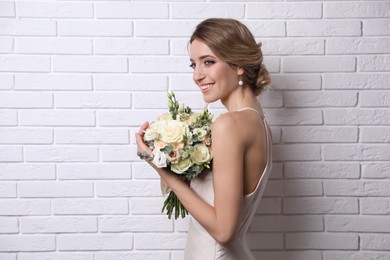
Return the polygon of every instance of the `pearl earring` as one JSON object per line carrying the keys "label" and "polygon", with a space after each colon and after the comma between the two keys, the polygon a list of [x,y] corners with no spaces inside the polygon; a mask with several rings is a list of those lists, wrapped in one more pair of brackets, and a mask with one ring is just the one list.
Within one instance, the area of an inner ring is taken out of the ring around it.
{"label": "pearl earring", "polygon": [[239,81],[238,82],[239,86],[242,86],[243,84],[242,78],[240,74],[239,76]]}

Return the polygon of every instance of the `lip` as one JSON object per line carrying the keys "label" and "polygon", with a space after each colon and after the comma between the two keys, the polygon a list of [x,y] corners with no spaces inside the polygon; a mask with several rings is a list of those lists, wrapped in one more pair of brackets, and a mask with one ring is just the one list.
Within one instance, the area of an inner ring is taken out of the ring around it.
{"label": "lip", "polygon": [[[210,89],[214,84],[215,83],[206,83],[208,84],[203,84],[199,86],[203,94],[204,93],[205,93],[209,91]],[[207,87],[204,86],[209,86]]]}

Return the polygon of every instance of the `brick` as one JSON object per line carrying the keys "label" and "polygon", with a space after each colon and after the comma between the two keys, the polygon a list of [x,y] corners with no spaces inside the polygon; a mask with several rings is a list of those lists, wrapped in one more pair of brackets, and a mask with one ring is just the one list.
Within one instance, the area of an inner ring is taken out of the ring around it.
{"label": "brick", "polygon": [[145,215],[160,215],[164,213],[161,213],[161,212],[163,205],[165,199],[161,197],[152,197],[140,198],[136,197],[131,199],[131,207],[130,212],[131,210],[132,215],[140,215],[138,214]]}
{"label": "brick", "polygon": [[72,92],[68,93],[62,92],[55,94],[55,106],[58,108],[130,108],[131,104],[131,95],[128,93],[116,93],[94,92]]}
{"label": "brick", "polygon": [[384,110],[378,109],[360,109],[352,108],[350,109],[334,109],[324,110],[324,120],[325,124],[330,125],[390,125],[390,111],[383,109]]}
{"label": "brick", "polygon": [[87,75],[79,75],[71,74],[67,75],[51,74],[38,74],[40,73],[28,74],[18,73],[15,77],[15,89],[20,90],[92,90],[92,80],[91,76]]}
{"label": "brick", "polygon": [[333,161],[346,160],[350,161],[361,160],[371,160],[375,161],[380,160],[390,160],[390,146],[386,145],[373,145],[355,144],[357,145],[351,144],[345,144],[341,145],[327,145],[323,146],[323,156],[324,160],[328,161]]}
{"label": "brick", "polygon": [[25,160],[28,162],[94,162],[98,161],[98,147],[88,147],[66,146],[30,146],[25,148]]}
{"label": "brick", "polygon": [[[0,56],[0,71],[3,72],[17,71],[18,72],[50,72],[50,58],[43,56],[26,56],[22,55],[14,56],[6,56],[2,55],[4,56]],[[0,26],[1,29],[1,23]]]}
{"label": "brick", "polygon": [[7,146],[4,145],[0,146],[0,162],[19,162],[23,161],[23,148],[19,146]]}
{"label": "brick", "polygon": [[96,3],[95,5],[97,18],[133,18],[137,19],[139,18],[144,19],[169,18],[169,5],[166,3],[152,3],[154,4],[146,3],[137,3],[115,2],[111,2],[107,3]]}
{"label": "brick", "polygon": [[279,249],[279,250],[283,249],[283,243],[284,241],[283,234],[265,233],[266,234],[258,233],[249,233],[247,236],[248,247],[252,250],[266,250]]}
{"label": "brick", "polygon": [[128,182],[122,181],[118,182],[114,181],[103,181],[96,184],[96,193],[98,197],[147,197],[151,196],[152,197],[161,196],[160,183],[159,181],[151,180],[146,181],[126,181]]}
{"label": "brick", "polygon": [[368,36],[381,36],[390,35],[390,19],[369,19],[363,21],[363,35]]}
{"label": "brick", "polygon": [[291,249],[358,249],[359,239],[358,234],[326,233],[315,233],[306,233],[286,234],[286,248]]}
{"label": "brick", "polygon": [[53,71],[58,72],[120,72],[128,72],[128,63],[126,57],[101,57],[93,56],[95,57],[83,56],[53,56]]}
{"label": "brick", "polygon": [[292,161],[299,160],[310,161],[321,160],[321,148],[319,145],[307,144],[292,144],[290,145],[275,145],[273,148],[273,155],[277,162],[278,161]]}
{"label": "brick", "polygon": [[100,90],[115,91],[115,90],[122,91],[166,91],[168,84],[168,76],[150,75],[145,76],[139,75],[94,75],[94,85],[96,90]]}
{"label": "brick", "polygon": [[116,54],[137,55],[150,55],[154,54],[156,55],[165,54],[169,54],[169,45],[167,39],[137,39],[139,38],[128,39],[94,39],[94,49],[96,54],[111,54],[118,55]]}
{"label": "brick", "polygon": [[40,233],[44,234],[53,233],[74,233],[93,232],[97,232],[97,219],[93,217],[52,217],[33,217],[25,218],[21,219],[21,229],[22,233],[27,234],[35,234]]}
{"label": "brick", "polygon": [[0,131],[0,143],[3,144],[49,144],[53,143],[53,130],[49,129],[25,128],[7,128],[3,127]]}
{"label": "brick", "polygon": [[388,163],[366,163],[362,165],[362,177],[365,178],[374,178],[372,179],[380,178],[378,179],[386,178],[390,178],[390,175],[388,174],[390,171],[390,164]]}
{"label": "brick", "polygon": [[311,56],[313,57],[284,57],[282,61],[282,68],[284,72],[345,72],[350,72],[355,71],[355,57],[346,57],[324,56],[326,57],[316,56],[317,57]]}
{"label": "brick", "polygon": [[[271,91],[266,90],[261,93],[261,94],[258,98],[258,99],[262,105],[263,108],[279,108],[283,107],[283,93],[278,91],[274,91],[270,90]],[[274,141],[276,140],[275,138]]]}
{"label": "brick", "polygon": [[[15,233],[19,233],[18,220],[17,218],[12,218],[8,216],[9,217],[0,217],[0,234],[1,234],[9,233],[7,234]],[[0,259],[3,259],[1,253],[0,255]]]}
{"label": "brick", "polygon": [[133,251],[135,252],[112,252],[108,253],[104,252],[99,252],[95,253],[95,260],[110,260],[114,259],[129,260],[171,260],[169,252],[159,251],[155,252],[153,251],[149,251],[139,252]]}
{"label": "brick", "polygon": [[23,126],[95,126],[95,116],[93,111],[82,111],[60,110],[27,110],[20,112],[20,124]]}
{"label": "brick", "polygon": [[268,180],[264,193],[263,197],[281,197],[283,194],[283,181],[279,180]]}
{"label": "brick", "polygon": [[323,231],[323,216],[313,216],[315,215],[307,216],[281,215],[275,215],[273,216],[255,216],[250,228],[250,232],[291,232],[314,231]]}
{"label": "brick", "polygon": [[27,235],[0,235],[0,250],[6,252],[32,251],[46,251],[55,250],[55,236],[43,236],[39,235],[35,236]]}
{"label": "brick", "polygon": [[357,93],[353,91],[301,91],[297,92],[287,91],[283,93],[283,98],[285,107],[341,107],[356,106],[358,99]]}
{"label": "brick", "polygon": [[15,19],[0,19],[0,28],[3,28],[0,31],[0,35],[11,36],[33,36],[31,35],[38,36],[56,36],[57,31],[56,26],[56,22],[51,20],[33,19],[21,19],[23,20]]}
{"label": "brick", "polygon": [[0,98],[0,108],[53,108],[53,96],[51,93],[47,93],[21,92],[17,92],[11,91],[9,92],[2,92]]}
{"label": "brick", "polygon": [[333,181],[324,181],[324,189],[325,195],[330,196],[351,196],[355,197],[362,196],[381,197],[385,197],[390,195],[390,182],[380,180],[376,181],[356,180],[341,181],[343,180]]}
{"label": "brick", "polygon": [[370,215],[390,215],[390,199],[386,198],[361,198],[359,199],[360,203],[360,208],[361,214]]}
{"label": "brick", "polygon": [[310,251],[304,250],[306,251],[287,251],[279,252],[259,251],[253,252],[253,254],[256,258],[257,259],[263,259],[282,260],[287,260],[285,259],[294,260],[322,260],[321,252],[319,251]]}
{"label": "brick", "polygon": [[302,37],[300,36],[320,37],[329,36],[327,37],[342,36],[361,36],[361,22],[357,20],[326,20],[318,19],[320,20],[302,21],[287,21],[287,36],[295,36]]}
{"label": "brick", "polygon": [[199,89],[194,82],[192,76],[192,74],[176,74],[169,77],[169,84],[170,90],[175,91],[194,91]]}
{"label": "brick", "polygon": [[269,110],[265,110],[265,114],[268,122],[271,125],[318,125],[322,124],[322,113],[320,110],[310,109],[271,109]]}
{"label": "brick", "polygon": [[355,214],[359,213],[358,203],[358,199],[346,198],[325,198],[284,198],[283,203],[283,213],[286,214]]}
{"label": "brick", "polygon": [[250,3],[247,6],[247,10],[246,17],[250,19],[276,19],[280,18],[285,19],[296,19],[317,18],[321,18],[322,14],[322,8],[320,3],[258,3],[254,4]]}
{"label": "brick", "polygon": [[43,18],[41,17],[50,18],[93,18],[93,5],[89,3],[69,3],[37,2],[18,2],[18,17],[30,17]]}
{"label": "brick", "polygon": [[350,74],[339,74],[323,74],[323,85],[325,89],[348,89],[346,90],[359,89],[367,90],[374,89],[390,89],[390,85],[388,83],[390,80],[390,75],[383,74],[371,74],[367,73],[363,74],[356,73]]}
{"label": "brick", "polygon": [[360,176],[360,167],[358,163],[344,163],[316,162],[289,162],[284,164],[284,174],[285,178],[319,178],[340,179],[359,178]]}
{"label": "brick", "polygon": [[170,39],[169,41],[170,49],[170,53],[173,55],[183,55],[188,56],[189,54],[188,50],[189,44],[189,40],[187,39]]}
{"label": "brick", "polygon": [[364,260],[370,259],[381,260],[386,260],[390,258],[390,253],[384,252],[372,252],[362,251],[358,250],[360,251],[345,252],[339,251],[327,251],[323,252],[323,256],[324,256],[323,260],[334,260],[345,259]]}
{"label": "brick", "polygon": [[0,74],[0,82],[1,82],[0,86],[0,90],[5,90],[12,89],[14,86],[14,75],[10,74]]}
{"label": "brick", "polygon": [[342,3],[325,3],[323,9],[324,7],[324,18],[359,18],[390,17],[390,3],[386,2],[361,2],[363,3],[355,2],[346,2]]}
{"label": "brick", "polygon": [[[153,109],[157,109],[159,108],[164,109],[168,109],[168,100],[166,92],[158,93],[142,92],[144,93],[133,93],[133,108],[140,109],[146,109],[148,108]],[[190,107],[195,110],[198,109],[203,109],[205,106],[205,102],[203,101],[202,94],[198,92],[195,93],[191,92],[182,93],[184,92],[177,92],[175,94],[178,101],[180,105],[184,103],[185,105]]]}
{"label": "brick", "polygon": [[343,142],[341,143],[350,142],[358,142],[358,127],[337,127],[315,126],[306,126],[304,127],[289,127],[283,129],[283,141],[286,143],[309,143],[313,142],[328,143]]}
{"label": "brick", "polygon": [[106,146],[101,148],[101,157],[102,161],[107,162],[123,162],[138,161],[140,160],[138,156],[136,155],[137,151],[136,150],[136,146],[130,145],[132,146],[126,145],[109,145],[111,146]]}
{"label": "brick", "polygon": [[142,250],[151,249],[155,250],[158,249],[184,249],[185,243],[188,235],[179,233],[171,234],[148,234],[136,233],[134,240],[134,248]]}
{"label": "brick", "polygon": [[71,260],[94,260],[94,257],[92,253],[66,253],[50,252],[47,252],[43,253],[18,253],[18,260],[43,260],[41,259],[50,260],[64,260],[62,259]]}
{"label": "brick", "polygon": [[366,143],[390,143],[390,127],[362,127],[360,130],[360,141]]}
{"label": "brick", "polygon": [[[277,74],[272,76],[272,81],[271,85],[272,89],[279,90],[317,90],[321,89],[321,76],[319,75],[305,74],[296,75],[292,74],[286,75],[281,75],[283,74],[277,75]],[[329,74],[325,74],[325,76],[327,75]]]}
{"label": "brick", "polygon": [[390,228],[388,224],[388,216],[361,216],[358,215],[354,216],[325,216],[325,226],[327,231],[348,232],[389,232]]}
{"label": "brick", "polygon": [[18,193],[19,197],[24,198],[46,198],[69,197],[93,197],[94,193],[93,188],[93,182],[85,182],[63,181],[60,182],[56,181],[35,181],[33,182],[18,182]]}
{"label": "brick", "polygon": [[56,129],[56,144],[125,144],[129,143],[129,139],[128,130],[124,129],[99,129],[79,128],[75,128],[77,129],[71,128],[73,129]]}
{"label": "brick", "polygon": [[88,39],[77,39],[55,38],[42,38],[25,37],[21,38],[16,38],[16,48],[14,52],[24,54],[92,54],[92,41]]}
{"label": "brick", "polygon": [[167,56],[163,57],[155,56],[156,57],[144,56],[140,57],[138,56],[134,56],[130,58],[130,72],[142,72],[140,73],[146,72],[150,73],[155,72],[159,73],[178,72],[190,72],[190,68],[188,66],[188,57],[175,57]]}
{"label": "brick", "polygon": [[16,198],[17,196],[17,190],[16,183],[8,182],[0,182],[0,198]]}
{"label": "brick", "polygon": [[89,164],[81,163],[72,163],[68,164],[61,164],[57,165],[57,171],[58,179],[63,180],[91,180],[114,179],[131,179],[131,165],[126,163],[118,163],[120,164],[112,163],[107,164],[99,163],[93,163]]}
{"label": "brick", "polygon": [[[12,53],[14,50],[14,40],[11,38],[2,38],[2,41],[0,43],[0,53]],[[0,9],[1,11],[1,7],[0,5]],[[1,6],[1,2],[0,4]],[[1,13],[0,15],[1,17]]]}
{"label": "brick", "polygon": [[362,56],[359,56],[358,59],[357,67],[358,71],[390,71],[390,56],[379,56],[366,55]]}
{"label": "brick", "polygon": [[282,179],[283,177],[283,163],[281,163],[273,162],[273,164],[269,178],[270,179]]}
{"label": "brick", "polygon": [[51,211],[50,200],[36,200],[22,199],[14,200],[4,199],[0,199],[0,215],[11,216],[23,216],[28,215],[26,216],[41,215],[50,215]]}
{"label": "brick", "polygon": [[297,55],[318,54],[325,54],[325,44],[324,40],[316,39],[289,39],[261,39],[262,45],[262,50],[264,55]]}
{"label": "brick", "polygon": [[286,35],[286,22],[282,21],[272,20],[274,21],[249,21],[251,20],[243,22],[248,28],[252,33],[254,37],[285,37]]}
{"label": "brick", "polygon": [[146,120],[150,122],[155,120],[160,115],[166,112],[162,110],[131,110],[127,111],[97,111],[98,123],[99,126],[134,126],[139,128]]}
{"label": "brick", "polygon": [[165,216],[129,216],[127,217],[103,217],[99,218],[99,228],[101,232],[173,232],[173,222]]}
{"label": "brick", "polygon": [[385,234],[365,234],[361,235],[361,248],[364,250],[389,250],[390,246],[390,236]]}
{"label": "brick", "polygon": [[287,196],[319,196],[323,195],[322,182],[317,180],[283,180],[283,194]]}
{"label": "brick", "polygon": [[15,9],[14,2],[8,1],[4,2],[1,2],[0,5],[0,17],[15,17]]}
{"label": "brick", "polygon": [[358,39],[331,39],[327,40],[326,53],[331,54],[359,54],[390,53],[390,39],[382,38],[360,38]]}
{"label": "brick", "polygon": [[171,21],[161,20],[159,21],[135,21],[135,36],[140,37],[140,36],[145,37],[151,36],[154,37],[189,37],[192,33],[197,23],[193,21]]}
{"label": "brick", "polygon": [[362,107],[389,107],[390,105],[390,92],[362,92],[360,95],[361,104],[359,105]]}
{"label": "brick", "polygon": [[172,3],[170,7],[171,9],[171,18],[178,19],[196,19],[213,17],[228,18],[236,18],[234,19],[244,18],[245,8],[245,4],[235,3],[222,3],[224,4],[216,3]]}
{"label": "brick", "polygon": [[91,235],[63,235],[57,238],[58,249],[62,251],[79,251],[102,250],[131,250],[133,247],[133,234],[93,234]]}
{"label": "brick", "polygon": [[25,163],[21,164],[9,163],[2,163],[0,166],[0,180],[51,180],[55,179],[55,164],[33,164]]}
{"label": "brick", "polygon": [[281,198],[262,198],[257,209],[256,214],[264,215],[271,214],[281,214],[282,210],[282,202]]}
{"label": "brick", "polygon": [[74,199],[54,199],[52,203],[53,203],[53,214],[58,215],[87,215],[106,214],[111,215],[124,214],[128,214],[129,210],[128,201],[125,199],[100,199],[92,198],[88,199],[76,198]]}
{"label": "brick", "polygon": [[90,36],[94,37],[97,36],[105,37],[126,36],[133,36],[133,22],[129,21],[121,21],[99,20],[86,20],[82,21],[78,20],[61,20],[58,24],[58,31],[60,36],[83,36],[81,37]]}

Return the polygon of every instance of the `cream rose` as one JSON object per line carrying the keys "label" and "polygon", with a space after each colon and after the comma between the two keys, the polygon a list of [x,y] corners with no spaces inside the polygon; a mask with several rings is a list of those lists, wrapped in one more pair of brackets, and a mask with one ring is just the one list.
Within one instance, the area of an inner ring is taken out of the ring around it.
{"label": "cream rose", "polygon": [[165,113],[161,115],[160,115],[157,120],[159,121],[164,120],[169,120],[167,119],[172,120],[172,115],[169,113]]}
{"label": "cream rose", "polygon": [[177,163],[171,165],[171,170],[176,173],[179,174],[181,174],[188,170],[193,164],[193,163],[190,158],[186,158],[186,159],[181,160]]}
{"label": "cream rose", "polygon": [[160,150],[155,149],[157,150],[153,151],[154,157],[152,161],[152,163],[158,167],[159,168],[167,167],[167,157],[165,153],[160,151]]}
{"label": "cream rose", "polygon": [[162,120],[164,121],[160,121],[160,125],[159,125],[158,129],[160,140],[168,144],[177,143],[183,142],[183,138],[186,133],[188,135],[189,130],[188,126],[184,123],[179,121],[173,120]]}
{"label": "cream rose", "polygon": [[146,130],[144,135],[144,139],[147,141],[150,141],[155,139],[157,135],[157,123],[153,123],[151,124],[150,124],[148,128]]}
{"label": "cream rose", "polygon": [[194,146],[191,152],[191,156],[190,157],[193,162],[198,165],[201,165],[205,163],[210,161],[212,158],[212,152],[202,143],[201,143],[194,145]]}
{"label": "cream rose", "polygon": [[207,134],[207,131],[205,129],[201,128],[196,128],[194,129],[193,130],[193,134],[197,135],[198,137],[198,139],[199,141],[203,141],[205,138]]}

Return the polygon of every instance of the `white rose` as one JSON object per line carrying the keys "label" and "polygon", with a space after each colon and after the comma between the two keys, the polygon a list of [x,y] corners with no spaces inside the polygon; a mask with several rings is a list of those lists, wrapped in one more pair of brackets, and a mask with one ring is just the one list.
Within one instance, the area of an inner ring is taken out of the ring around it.
{"label": "white rose", "polygon": [[152,123],[146,130],[144,135],[144,139],[147,141],[150,141],[155,139],[157,135],[157,126],[156,128],[157,124],[156,123]]}
{"label": "white rose", "polygon": [[194,146],[191,152],[191,159],[195,164],[200,165],[205,164],[203,163],[209,162],[212,158],[212,153],[203,143],[199,143]]}
{"label": "white rose", "polygon": [[160,151],[161,150],[156,150],[152,153],[154,154],[154,159],[153,157],[152,163],[158,167],[159,168],[167,167],[167,157],[165,153]]}
{"label": "white rose", "polygon": [[160,135],[160,140],[166,143],[179,143],[183,141],[183,138],[186,133],[188,135],[189,130],[188,126],[184,123],[179,121],[173,120],[168,120],[161,120],[158,129],[158,131]]}
{"label": "white rose", "polygon": [[195,128],[193,131],[194,134],[198,136],[198,140],[201,141],[203,141],[205,139],[207,132],[205,129],[201,128]]}
{"label": "white rose", "polygon": [[188,170],[193,164],[193,163],[190,158],[186,158],[186,159],[181,160],[177,163],[171,165],[171,170],[176,173],[179,174],[181,174]]}

